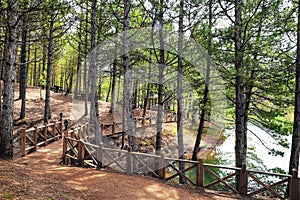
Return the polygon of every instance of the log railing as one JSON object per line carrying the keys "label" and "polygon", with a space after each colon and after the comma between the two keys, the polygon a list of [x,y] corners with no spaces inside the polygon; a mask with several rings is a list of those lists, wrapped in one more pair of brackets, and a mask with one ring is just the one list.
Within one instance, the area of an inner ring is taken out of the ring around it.
{"label": "log railing", "polygon": [[38,147],[42,146],[46,146],[47,144],[56,140],[62,137],[63,124],[62,120],[58,120],[60,121],[53,122],[46,124],[35,126],[31,128],[27,129],[23,128],[21,130],[20,141],[21,151],[21,155],[22,157],[26,155],[31,152],[36,151]]}
{"label": "log railing", "polygon": [[[163,155],[153,155],[108,148],[102,145],[96,145],[86,142],[82,139],[76,139],[76,134],[70,134],[75,130],[70,130],[65,133],[63,155],[63,162],[67,164],[73,164],[81,166],[88,166],[105,168],[106,167],[129,173],[145,173],[155,177],[168,181],[172,181],[178,182],[179,178],[183,179],[188,184],[199,187],[216,189],[216,188],[247,196],[265,195],[267,194],[275,198],[281,199],[285,199],[284,194],[288,182],[290,182],[290,199],[294,200],[299,199],[299,182],[296,169],[292,175],[265,172],[247,169],[245,164],[240,168],[203,163],[203,160],[196,161],[168,158]],[[241,185],[235,186],[238,178]],[[184,167],[180,170],[179,166],[181,162]],[[257,183],[255,188],[253,182]],[[264,178],[259,176],[263,174]],[[275,178],[276,176],[279,180]]]}

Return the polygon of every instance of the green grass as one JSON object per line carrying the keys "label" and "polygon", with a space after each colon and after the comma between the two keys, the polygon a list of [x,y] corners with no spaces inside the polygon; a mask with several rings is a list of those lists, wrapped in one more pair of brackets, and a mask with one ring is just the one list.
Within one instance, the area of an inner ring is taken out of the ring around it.
{"label": "green grass", "polygon": [[11,194],[4,194],[3,198],[6,199],[12,199],[13,198]]}

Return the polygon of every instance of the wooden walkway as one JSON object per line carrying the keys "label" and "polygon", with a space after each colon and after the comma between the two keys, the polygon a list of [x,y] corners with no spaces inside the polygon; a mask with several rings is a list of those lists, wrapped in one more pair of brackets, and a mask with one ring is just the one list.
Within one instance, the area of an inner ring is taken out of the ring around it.
{"label": "wooden walkway", "polygon": [[[160,179],[160,180],[178,182],[178,180],[184,181],[193,187],[203,188],[228,191],[250,197],[255,197],[259,194],[264,196],[268,194],[273,197],[284,200],[283,194],[288,182],[291,182],[290,189],[292,200],[299,200],[299,180],[296,170],[292,175],[281,174],[251,170],[244,164],[242,168],[231,167],[229,166],[213,165],[205,163],[201,160],[199,162],[170,158],[166,158],[163,154],[160,156],[107,148],[103,144],[99,145],[90,144],[88,138],[93,137],[92,132],[92,126],[87,123],[81,125],[70,129],[63,130],[63,123],[67,128],[67,124],[60,121],[34,127],[26,130],[22,128],[21,135],[17,138],[21,138],[21,144],[22,156],[30,155],[23,159],[29,159],[40,168],[44,168],[43,165],[63,163],[69,165],[78,165],[82,167],[88,166],[100,169],[103,168],[107,169],[120,167],[116,170],[131,174],[149,174]],[[239,187],[234,186],[238,177],[239,183]],[[65,171],[60,175],[64,177],[64,173],[70,173]],[[66,181],[72,178],[67,176]]]}
{"label": "wooden walkway", "polygon": [[156,200],[165,199],[175,200],[186,199],[216,200],[245,199],[245,197],[240,197],[237,195],[226,194],[209,190],[204,190],[207,191],[182,188],[179,186],[174,187],[171,185],[160,180],[148,177],[147,178],[136,175],[129,175],[125,173],[117,173],[106,170],[97,170],[90,168],[71,167],[59,164],[61,160],[63,146],[61,140],[58,140],[44,147],[39,148],[35,151],[15,161],[17,162],[21,162],[27,165],[27,167],[31,168],[31,173],[41,174],[59,181],[63,184],[66,184],[78,191],[78,195],[83,196],[87,199],[104,199],[102,200],[115,199],[131,200],[134,199],[152,199]]}

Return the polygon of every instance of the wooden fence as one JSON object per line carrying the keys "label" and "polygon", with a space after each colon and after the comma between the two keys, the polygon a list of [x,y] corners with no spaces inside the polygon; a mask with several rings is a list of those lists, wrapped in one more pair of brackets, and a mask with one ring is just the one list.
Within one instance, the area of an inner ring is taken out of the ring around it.
{"label": "wooden fence", "polygon": [[[120,127],[122,124],[122,122],[117,122],[119,123],[113,122],[106,123],[108,122],[104,123],[102,123],[100,124],[102,131],[106,133],[106,136],[111,136],[120,134],[123,132],[116,132],[117,127]],[[144,116],[146,117],[134,117],[134,122],[136,126],[136,129],[138,129],[141,127],[157,124],[157,120],[156,117]],[[164,116],[163,121],[165,123],[177,122],[177,114],[174,112],[169,112]]]}
{"label": "wooden fence", "polygon": [[[169,158],[164,157],[164,155],[153,155],[116,149],[107,148],[102,145],[97,145],[91,144],[83,140],[84,127],[78,128],[64,132],[63,145],[63,163],[84,166],[88,166],[102,168],[112,168],[121,171],[131,173],[141,173],[153,176],[168,181],[175,181],[184,180],[185,183],[194,186],[205,188],[220,189],[247,196],[266,195],[285,200],[284,193],[289,182],[290,200],[299,200],[299,181],[296,169],[292,175],[265,172],[248,169],[245,164],[240,168],[208,164],[200,160],[198,162],[189,160]],[[237,182],[239,182],[240,186],[236,186]],[[180,164],[183,168],[179,168]]]}
{"label": "wooden fence", "polygon": [[62,137],[63,125],[62,119],[58,121],[36,126],[28,129],[22,128],[20,137],[21,155],[22,157],[26,155],[31,152],[36,151],[38,147],[42,146],[46,146],[47,144],[56,140]]}

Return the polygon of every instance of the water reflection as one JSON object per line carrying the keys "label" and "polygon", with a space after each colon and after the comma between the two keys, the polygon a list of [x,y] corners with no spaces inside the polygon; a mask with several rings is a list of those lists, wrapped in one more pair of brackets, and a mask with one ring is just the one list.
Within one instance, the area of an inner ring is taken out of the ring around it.
{"label": "water reflection", "polygon": [[[276,143],[278,142],[265,132],[265,131],[258,127],[250,124],[247,128],[251,131],[248,131],[248,153],[247,162],[248,168],[254,168],[266,171],[272,171],[272,169],[278,169],[275,171],[280,171],[280,169],[287,173],[288,170],[290,153],[290,149],[281,146]],[[233,166],[235,165],[235,154],[234,150],[235,144],[235,138],[234,129],[227,129],[225,132],[226,139],[222,145],[216,147],[215,155],[211,155],[211,157],[214,157],[213,162],[219,162],[218,164]],[[284,156],[277,156],[271,155],[269,150],[261,143],[263,142],[269,148],[278,150],[284,152]],[[291,141],[291,137],[287,137],[289,144]],[[255,133],[261,139],[259,139],[252,133]],[[213,160],[208,160],[204,161],[209,163]],[[219,160],[221,161],[214,161]]]}

